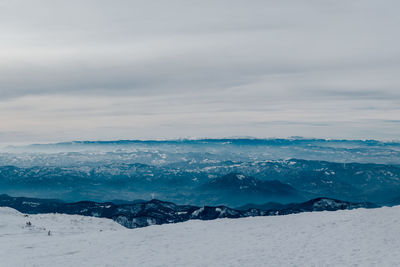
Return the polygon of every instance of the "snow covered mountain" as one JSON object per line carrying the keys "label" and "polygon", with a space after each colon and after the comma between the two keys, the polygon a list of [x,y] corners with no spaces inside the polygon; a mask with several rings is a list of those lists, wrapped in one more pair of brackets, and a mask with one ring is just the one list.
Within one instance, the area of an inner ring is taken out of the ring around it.
{"label": "snow covered mountain", "polygon": [[53,214],[25,215],[9,208],[0,208],[0,265],[9,267],[32,266],[52,267],[65,266],[175,266],[333,266],[400,266],[400,206],[390,208],[343,210],[332,212],[317,212],[278,216],[231,219],[220,219],[212,221],[194,221],[135,229],[127,229],[108,219],[71,215]]}
{"label": "snow covered mountain", "polygon": [[59,213],[83,215],[90,216],[108,218],[113,220],[128,228],[135,228],[158,224],[176,223],[191,220],[212,220],[222,218],[240,218],[254,216],[267,216],[288,214],[304,212],[330,210],[330,211],[360,208],[372,208],[377,207],[373,204],[367,203],[355,203],[325,198],[318,198],[302,203],[296,203],[284,205],[280,207],[265,210],[251,207],[246,210],[237,210],[224,206],[205,206],[177,205],[173,203],[156,200],[121,204],[115,204],[110,202],[104,203],[99,203],[88,201],[84,201],[72,203],[66,203],[56,200],[39,199],[19,197],[12,197],[5,195],[0,195],[0,206],[12,207],[22,212],[30,214],[45,213]]}

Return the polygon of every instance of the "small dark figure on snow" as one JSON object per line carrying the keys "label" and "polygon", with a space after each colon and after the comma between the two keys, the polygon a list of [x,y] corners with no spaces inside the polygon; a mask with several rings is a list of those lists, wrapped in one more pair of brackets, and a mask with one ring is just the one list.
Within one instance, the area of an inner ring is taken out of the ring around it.
{"label": "small dark figure on snow", "polygon": [[27,228],[28,227],[32,226],[31,222],[29,221],[27,222],[26,223]]}
{"label": "small dark figure on snow", "polygon": [[51,236],[51,231],[49,229],[48,234],[48,236]]}

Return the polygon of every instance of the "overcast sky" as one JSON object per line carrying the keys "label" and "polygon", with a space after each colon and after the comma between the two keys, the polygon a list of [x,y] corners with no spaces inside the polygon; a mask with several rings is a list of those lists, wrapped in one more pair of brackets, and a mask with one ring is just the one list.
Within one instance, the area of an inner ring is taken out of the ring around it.
{"label": "overcast sky", "polygon": [[282,0],[221,1],[215,0],[144,1],[104,0],[0,0],[0,139],[2,143],[29,142],[47,142],[75,140],[143,139],[166,138],[251,136],[258,137],[297,137],[399,139],[400,127],[400,0]]}

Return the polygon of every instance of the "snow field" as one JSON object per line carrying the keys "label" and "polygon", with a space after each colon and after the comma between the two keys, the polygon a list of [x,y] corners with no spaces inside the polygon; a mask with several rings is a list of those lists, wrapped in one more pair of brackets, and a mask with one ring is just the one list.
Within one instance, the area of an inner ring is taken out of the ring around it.
{"label": "snow field", "polygon": [[[73,215],[52,214],[32,215],[28,217],[10,208],[0,208],[0,266],[169,266],[400,266],[400,206],[375,209],[361,209],[346,211],[301,213],[293,215],[231,219],[220,219],[212,221],[190,221],[176,224],[158,225],[136,229],[126,229],[110,220]],[[51,236],[47,235],[47,229],[51,229]],[[26,226],[27,221],[31,222],[33,226]]]}

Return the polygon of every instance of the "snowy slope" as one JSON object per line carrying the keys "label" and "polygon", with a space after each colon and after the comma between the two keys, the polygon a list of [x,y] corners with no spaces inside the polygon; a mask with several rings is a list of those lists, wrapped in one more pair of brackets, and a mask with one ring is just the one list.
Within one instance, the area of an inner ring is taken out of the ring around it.
{"label": "snowy slope", "polygon": [[[234,219],[220,219],[212,221],[190,221],[183,223],[153,226],[130,230],[122,227],[110,220],[72,215],[49,214],[45,215],[31,215],[27,217],[11,208],[0,208],[0,266],[351,266],[355,265],[366,266],[400,266],[400,206],[388,208],[347,210],[343,211],[302,213],[293,215]],[[31,221],[32,226],[26,227],[26,221]],[[52,235],[47,236],[47,229],[51,229]]]}

